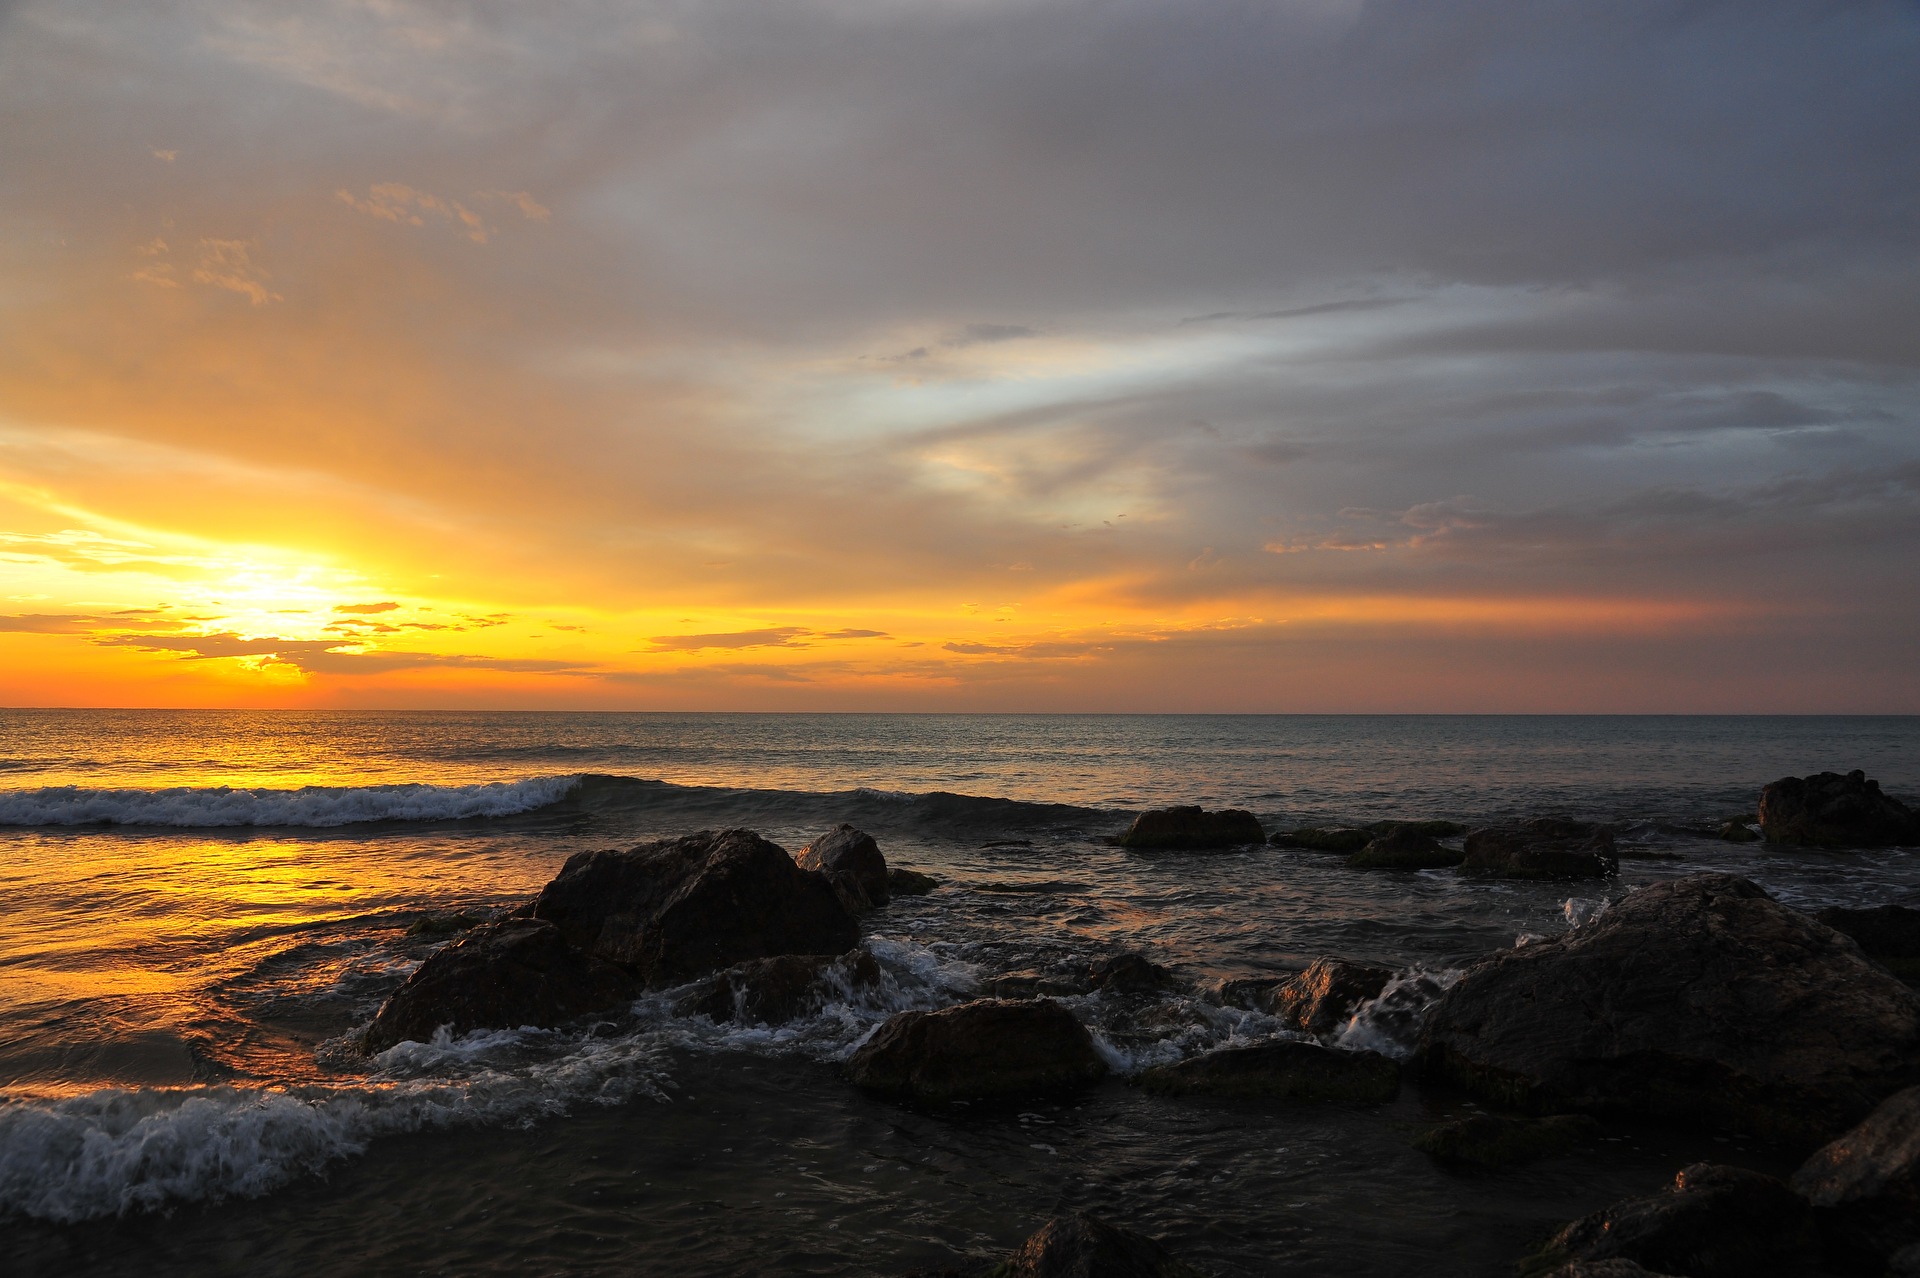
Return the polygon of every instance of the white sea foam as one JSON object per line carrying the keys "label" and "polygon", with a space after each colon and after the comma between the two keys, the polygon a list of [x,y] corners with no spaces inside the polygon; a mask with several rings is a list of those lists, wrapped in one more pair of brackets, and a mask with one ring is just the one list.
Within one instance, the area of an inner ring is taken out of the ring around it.
{"label": "white sea foam", "polygon": [[344,787],[310,786],[294,789],[240,788],[96,789],[71,786],[0,792],[0,826],[67,826],[97,824],[173,827],[227,827],[240,826],[329,827],[365,822],[442,820],[513,815],[538,809],[563,799],[580,783],[577,776],[549,776],[506,782],[451,786],[415,783]]}
{"label": "white sea foam", "polygon": [[1396,975],[1375,998],[1357,1006],[1349,1020],[1334,1036],[1334,1044],[1340,1048],[1369,1050],[1402,1060],[1412,1055],[1427,1015],[1442,994],[1462,977],[1462,970],[1450,969],[1434,971],[1416,967]]}

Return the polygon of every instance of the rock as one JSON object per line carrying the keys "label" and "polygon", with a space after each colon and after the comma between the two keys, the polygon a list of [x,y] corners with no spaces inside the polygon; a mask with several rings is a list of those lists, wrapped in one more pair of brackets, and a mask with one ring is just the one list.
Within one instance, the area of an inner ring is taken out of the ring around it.
{"label": "rock", "polygon": [[636,982],[618,967],[572,950],[552,923],[530,920],[507,920],[474,928],[467,935],[432,954],[383,1005],[365,1034],[365,1046],[371,1054],[408,1040],[426,1042],[443,1026],[456,1035],[483,1028],[550,1027],[627,1003],[638,993]]}
{"label": "rock", "polygon": [[1656,1274],[1632,1261],[1618,1258],[1588,1262],[1574,1261],[1553,1270],[1544,1278],[1678,1278],[1674,1275]]}
{"label": "rock", "polygon": [[1378,1053],[1340,1051],[1309,1043],[1276,1040],[1246,1046],[1217,1049],[1174,1064],[1152,1068],[1142,1073],[1141,1084],[1151,1092],[1174,1095],[1190,1094],[1303,1102],[1326,1101],[1386,1102],[1398,1094],[1399,1074],[1396,1063]]}
{"label": "rock", "polygon": [[914,1100],[937,1101],[990,1096],[1043,1094],[1083,1086],[1107,1073],[1086,1028],[1058,1003],[1045,999],[1022,1001],[980,1000],[936,1011],[908,1011],[889,1018],[847,1061],[853,1083],[867,1089]]}
{"label": "rock", "polygon": [[1761,836],[1745,822],[1731,819],[1720,825],[1716,837],[1724,841],[1738,843],[1758,842]]}
{"label": "rock", "polygon": [[1683,1170],[1664,1193],[1623,1201],[1566,1226],[1541,1253],[1521,1264],[1522,1275],[1544,1274],[1571,1261],[1591,1263],[1615,1258],[1630,1260],[1651,1270],[1694,1278],[1800,1278],[1820,1270],[1821,1258],[1811,1213],[1806,1203],[1775,1177],[1734,1167],[1698,1163]]}
{"label": "rock", "polygon": [[1455,866],[1461,862],[1463,853],[1443,847],[1433,836],[1413,826],[1403,826],[1375,836],[1364,847],[1345,862],[1350,868],[1373,868],[1403,870],[1414,870]]}
{"label": "rock", "polygon": [[1365,829],[1375,835],[1389,833],[1397,829],[1408,829],[1437,838],[1448,838],[1463,835],[1469,832],[1470,827],[1462,823],[1449,820],[1430,820],[1416,821],[1384,820],[1369,824]]}
{"label": "rock", "polygon": [[923,896],[932,892],[939,884],[939,880],[930,875],[904,868],[889,867],[887,873],[888,896]]}
{"label": "rock", "polygon": [[554,923],[569,943],[584,952],[626,966],[651,988],[676,984],[746,960],[788,954],[836,956],[858,943],[858,927],[824,875],[801,869],[783,849],[748,830],[735,829],[657,841],[626,852],[606,851],[575,854],[535,900],[533,916]]}
{"label": "rock", "polygon": [[1369,830],[1353,828],[1325,828],[1303,827],[1293,831],[1275,834],[1270,841],[1277,846],[1286,846],[1333,853],[1350,853],[1358,851],[1373,840],[1375,834]]}
{"label": "rock", "polygon": [[1414,1137],[1413,1145],[1444,1165],[1463,1170],[1494,1170],[1557,1154],[1595,1136],[1601,1128],[1592,1118],[1584,1115],[1559,1115],[1542,1118],[1507,1117],[1481,1114],[1437,1126]]}
{"label": "rock", "polygon": [[1266,835],[1256,818],[1246,811],[1233,808],[1210,813],[1196,806],[1178,806],[1141,812],[1117,844],[1123,848],[1183,850],[1224,848],[1266,843]]}
{"label": "rock", "polygon": [[1827,847],[1874,847],[1920,843],[1920,818],[1900,802],[1881,793],[1878,783],[1857,769],[1845,775],[1825,771],[1805,778],[1787,777],[1763,787],[1758,814],[1764,836],[1770,843]]}
{"label": "rock", "polygon": [[817,1011],[836,997],[849,997],[879,985],[880,969],[871,954],[863,949],[838,957],[785,955],[747,961],[705,978],[675,1005],[676,1015],[703,1015],[718,1023],[780,1025]]}
{"label": "rock", "polygon": [[1920,1278],[1920,1245],[1913,1245],[1901,1249],[1889,1258],[1885,1278]]}
{"label": "rock", "polygon": [[825,873],[846,907],[855,913],[887,904],[890,896],[888,866],[873,836],[843,822],[804,848],[795,860],[800,868]]}
{"label": "rock", "polygon": [[1127,952],[1094,961],[1087,970],[1090,988],[1117,993],[1147,993],[1175,987],[1179,983],[1167,969],[1152,962],[1139,953]]}
{"label": "rock", "polygon": [[1880,963],[1910,985],[1920,984],[1920,911],[1894,904],[1864,909],[1828,908],[1815,914],[1818,921],[1852,938],[1869,957]]}
{"label": "rock", "polygon": [[1347,1022],[1356,1006],[1378,996],[1394,974],[1386,969],[1323,957],[1300,973],[1270,990],[1262,1009],[1289,1021],[1310,1034],[1325,1035],[1334,1032]]}
{"label": "rock", "polygon": [[461,911],[457,912],[430,912],[417,917],[405,930],[405,936],[447,936],[474,928],[487,921],[485,917]]}
{"label": "rock", "polygon": [[1911,1087],[1887,1099],[1858,1125],[1815,1153],[1791,1178],[1791,1188],[1810,1201],[1829,1247],[1866,1272],[1879,1271],[1897,1250],[1920,1244],[1920,1087]]}
{"label": "rock", "polygon": [[1174,1258],[1165,1248],[1150,1238],[1081,1212],[1051,1219],[1004,1262],[988,1271],[989,1278],[1200,1278],[1197,1272]]}
{"label": "rock", "polygon": [[1075,996],[1090,993],[1092,986],[1083,974],[1037,969],[1025,969],[997,975],[986,984],[995,999],[1024,999],[1049,996]]}
{"label": "rock", "polygon": [[1442,995],[1427,1021],[1418,1053],[1427,1070],[1504,1105],[1529,1111],[1618,1111],[1815,1146],[1862,1119],[1882,1098],[1920,1078],[1920,996],[1865,959],[1851,942],[1734,875],[1703,874],[1641,888],[1572,933],[1502,953],[1470,971]]}
{"label": "rock", "polygon": [[1516,879],[1549,880],[1611,877],[1619,872],[1613,831],[1607,826],[1541,817],[1515,826],[1491,827],[1475,830],[1467,836],[1461,872]]}
{"label": "rock", "polygon": [[1226,978],[1209,986],[1204,995],[1210,1001],[1221,1006],[1271,1013],[1273,991],[1292,978],[1274,977]]}

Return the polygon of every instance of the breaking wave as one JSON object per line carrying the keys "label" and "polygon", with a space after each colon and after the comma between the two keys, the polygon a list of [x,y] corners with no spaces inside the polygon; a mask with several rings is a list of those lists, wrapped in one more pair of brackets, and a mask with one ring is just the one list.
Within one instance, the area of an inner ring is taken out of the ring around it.
{"label": "breaking wave", "polygon": [[537,810],[563,800],[581,784],[578,776],[557,776],[470,785],[393,784],[364,786],[307,786],[296,789],[236,788],[98,789],[70,786],[0,792],[0,826],[58,826],[111,825],[163,827],[329,827],[381,821],[425,821],[507,816]]}

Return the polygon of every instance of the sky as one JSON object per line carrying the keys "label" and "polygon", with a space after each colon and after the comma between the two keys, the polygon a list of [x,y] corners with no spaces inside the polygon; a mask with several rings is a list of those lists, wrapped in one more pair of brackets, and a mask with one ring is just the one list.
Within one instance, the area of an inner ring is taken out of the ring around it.
{"label": "sky", "polygon": [[0,0],[0,705],[1007,711],[1920,712],[1920,4],[1807,0],[845,0],[475,3],[434,0]]}

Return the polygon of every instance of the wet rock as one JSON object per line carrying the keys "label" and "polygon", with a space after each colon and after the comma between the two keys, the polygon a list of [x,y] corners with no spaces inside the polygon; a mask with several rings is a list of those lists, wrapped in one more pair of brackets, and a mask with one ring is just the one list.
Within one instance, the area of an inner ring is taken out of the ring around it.
{"label": "wet rock", "polygon": [[1748,824],[1739,820],[1728,820],[1719,827],[1716,837],[1724,841],[1736,843],[1747,843],[1759,841],[1762,836]]}
{"label": "wet rock", "polygon": [[858,943],[858,927],[824,875],[801,869],[783,849],[748,830],[709,831],[645,844],[632,850],[580,853],[571,858],[535,901],[533,916],[554,923],[569,943],[584,952],[626,966],[652,988],[675,984],[746,960],[788,954],[836,956]]}
{"label": "wet rock", "polygon": [[1876,1272],[1901,1248],[1920,1245],[1920,1086],[1890,1096],[1861,1123],[1815,1153],[1791,1178],[1791,1187],[1811,1202],[1821,1229],[1832,1250],[1865,1272]]}
{"label": "wet rock", "polygon": [[1037,969],[1021,969],[993,977],[987,987],[997,999],[1025,999],[1052,996],[1075,996],[1090,993],[1092,987],[1084,974]]}
{"label": "wet rock", "polygon": [[1770,843],[1827,847],[1874,847],[1920,843],[1920,818],[1904,804],[1880,792],[1879,783],[1858,770],[1843,775],[1828,771],[1803,778],[1787,777],[1763,787],[1758,814],[1764,836]]}
{"label": "wet rock", "polygon": [[1477,829],[1467,836],[1461,872],[1516,879],[1549,880],[1611,877],[1618,872],[1615,837],[1609,826],[1541,817],[1516,825]]}
{"label": "wet rock", "polygon": [[1141,812],[1118,841],[1118,846],[1133,849],[1191,850],[1224,848],[1266,843],[1266,834],[1253,814],[1239,809],[1228,809],[1215,812],[1205,811],[1197,806],[1178,806]]}
{"label": "wet rock", "polygon": [[1374,835],[1388,833],[1400,829],[1412,830],[1436,838],[1451,838],[1466,834],[1471,828],[1466,824],[1449,820],[1426,820],[1418,821],[1384,820],[1369,824],[1366,829]]}
{"label": "wet rock", "polygon": [[1128,952],[1093,961],[1088,967],[1088,984],[1093,989],[1117,993],[1148,993],[1176,987],[1179,983],[1167,969],[1152,962],[1139,953]]}
{"label": "wet rock", "polygon": [[1415,1136],[1413,1145],[1445,1166],[1461,1170],[1497,1170],[1561,1153],[1598,1134],[1600,1125],[1586,1115],[1557,1115],[1539,1119],[1481,1114],[1446,1123]]}
{"label": "wet rock", "polygon": [[1727,1165],[1696,1164],[1683,1170],[1664,1193],[1622,1201],[1567,1226],[1538,1255],[1521,1264],[1522,1275],[1545,1274],[1571,1261],[1590,1263],[1618,1258],[1633,1261],[1650,1270],[1694,1278],[1802,1278],[1820,1270],[1821,1256],[1809,1205],[1777,1178]]}
{"label": "wet rock", "polygon": [[1204,997],[1220,1006],[1271,1013],[1273,991],[1292,978],[1278,977],[1227,978],[1211,985],[1204,993]]}
{"label": "wet rock", "polygon": [[1179,1261],[1155,1240],[1081,1212],[1051,1219],[1004,1262],[987,1271],[988,1278],[1199,1278],[1198,1272]]}
{"label": "wet rock", "polygon": [[1273,987],[1261,1009],[1291,1022],[1314,1036],[1330,1034],[1346,1023],[1356,1006],[1378,996],[1394,975],[1389,970],[1332,958],[1321,958],[1299,974]]}
{"label": "wet rock", "polygon": [[1920,996],[1863,957],[1852,943],[1737,876],[1706,873],[1638,889],[1597,919],[1562,937],[1507,951],[1468,972],[1440,997],[1425,1026],[1418,1054],[1427,1070],[1504,1105],[1531,1111],[1621,1111],[1815,1146],[1862,1119],[1882,1098],[1920,1078]]}
{"label": "wet rock", "polygon": [[1308,1102],[1324,1101],[1387,1102],[1398,1094],[1399,1070],[1392,1060],[1373,1052],[1345,1052],[1297,1041],[1270,1041],[1247,1046],[1217,1049],[1174,1064],[1151,1068],[1141,1075],[1141,1084],[1151,1092],[1174,1095],[1202,1095]]}
{"label": "wet rock", "polygon": [[703,1015],[718,1023],[777,1026],[816,1012],[836,997],[846,998],[878,986],[881,972],[870,952],[858,950],[840,957],[785,955],[747,961],[705,978],[675,1005],[676,1015]]}
{"label": "wet rock", "polygon": [[1815,916],[1818,921],[1852,938],[1867,954],[1910,985],[1920,985],[1920,910],[1894,905],[1860,909],[1832,908],[1821,910]]}
{"label": "wet rock", "polygon": [[849,824],[843,823],[807,845],[795,859],[802,869],[823,872],[833,885],[843,904],[851,911],[856,913],[887,904],[890,896],[888,867],[875,838]]}
{"label": "wet rock", "polygon": [[1360,850],[1373,840],[1375,833],[1366,829],[1303,827],[1290,832],[1275,833],[1271,841],[1274,845],[1334,853],[1352,853]]}
{"label": "wet rock", "polygon": [[464,912],[436,912],[423,914],[411,922],[405,932],[405,936],[448,936],[474,928],[487,921],[485,916]]}
{"label": "wet rock", "polygon": [[890,1018],[848,1059],[848,1074],[858,1087],[923,1102],[1006,1095],[1038,1095],[1084,1086],[1107,1073],[1086,1028],[1058,1003],[1043,998],[1025,1001],[980,1000],[937,1011],[909,1011]]}
{"label": "wet rock", "polygon": [[402,1041],[426,1042],[443,1026],[455,1035],[486,1028],[551,1027],[626,1003],[638,993],[636,981],[615,965],[582,954],[567,946],[558,928],[544,921],[511,919],[479,927],[430,956],[382,1006],[364,1037],[368,1052],[380,1052]]}
{"label": "wet rock", "polygon": [[1901,1249],[1889,1258],[1885,1278],[1920,1278],[1920,1245],[1913,1245]]}
{"label": "wet rock", "polygon": [[909,869],[889,866],[887,873],[888,896],[923,896],[932,892],[939,884],[939,880],[930,875]]}
{"label": "wet rock", "polygon": [[1376,835],[1359,851],[1349,857],[1346,863],[1350,868],[1413,870],[1450,867],[1460,864],[1463,854],[1459,851],[1446,848],[1431,836],[1413,825],[1397,827],[1385,833]]}

